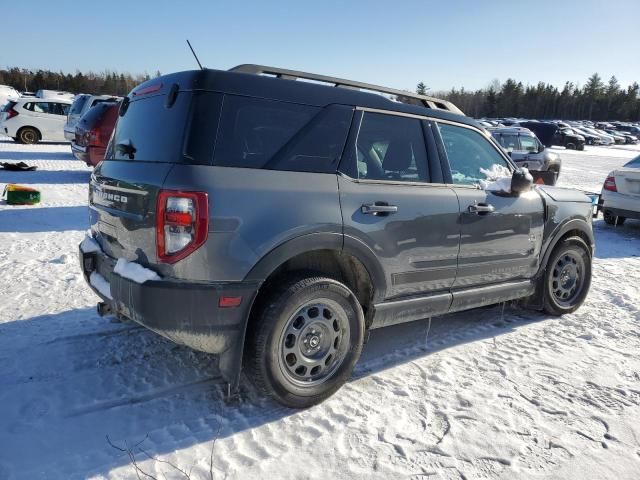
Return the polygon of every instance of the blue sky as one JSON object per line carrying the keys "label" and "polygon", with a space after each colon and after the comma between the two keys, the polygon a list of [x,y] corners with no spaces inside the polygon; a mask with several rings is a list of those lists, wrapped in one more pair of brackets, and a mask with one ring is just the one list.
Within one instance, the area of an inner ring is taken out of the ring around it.
{"label": "blue sky", "polygon": [[13,14],[2,22],[3,44],[0,65],[61,70],[66,72],[115,70],[136,73],[170,72],[194,68],[195,63],[184,41],[189,37],[205,67],[225,69],[241,63],[259,63],[332,75],[412,90],[420,79],[433,90],[449,89],[453,86],[474,89],[512,77],[527,83],[548,82],[561,86],[566,79],[583,84],[591,73],[598,72],[607,80],[614,73],[623,86],[640,79],[639,31],[640,0],[554,0],[523,1],[519,0],[361,1],[183,1],[106,1],[30,0],[30,15]]}

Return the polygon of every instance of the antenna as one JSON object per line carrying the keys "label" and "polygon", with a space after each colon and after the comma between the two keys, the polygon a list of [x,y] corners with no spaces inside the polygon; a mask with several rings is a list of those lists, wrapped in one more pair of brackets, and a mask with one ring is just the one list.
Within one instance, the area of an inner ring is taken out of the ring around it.
{"label": "antenna", "polygon": [[189,40],[187,39],[186,41],[190,49],[198,64],[200,69],[203,70],[205,70],[204,69],[197,56]]}

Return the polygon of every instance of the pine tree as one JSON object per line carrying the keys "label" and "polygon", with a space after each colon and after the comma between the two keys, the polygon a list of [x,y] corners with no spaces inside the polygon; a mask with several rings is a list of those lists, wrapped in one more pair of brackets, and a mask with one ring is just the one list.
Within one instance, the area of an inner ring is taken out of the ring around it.
{"label": "pine tree", "polygon": [[416,93],[422,95],[426,95],[428,89],[425,84],[421,81],[417,84],[416,91]]}

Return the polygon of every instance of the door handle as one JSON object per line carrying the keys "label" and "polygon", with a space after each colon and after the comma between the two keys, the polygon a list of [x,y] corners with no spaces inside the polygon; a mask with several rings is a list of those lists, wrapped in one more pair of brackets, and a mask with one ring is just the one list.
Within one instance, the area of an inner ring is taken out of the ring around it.
{"label": "door handle", "polygon": [[491,213],[495,211],[495,207],[489,204],[481,203],[477,203],[469,206],[468,209],[469,213],[481,215],[487,214]]}
{"label": "door handle", "polygon": [[382,215],[387,215],[395,213],[398,211],[398,207],[394,205],[389,205],[383,202],[377,202],[373,204],[363,204],[361,207],[361,211],[363,214]]}

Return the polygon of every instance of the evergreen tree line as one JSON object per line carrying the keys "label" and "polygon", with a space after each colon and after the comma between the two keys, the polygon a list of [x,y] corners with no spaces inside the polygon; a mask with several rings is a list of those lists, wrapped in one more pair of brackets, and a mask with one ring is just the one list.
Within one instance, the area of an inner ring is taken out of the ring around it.
{"label": "evergreen tree line", "polygon": [[606,84],[596,72],[588,80],[582,88],[571,82],[566,82],[563,88],[559,89],[551,84],[540,82],[536,85],[526,85],[513,79],[508,79],[502,85],[497,81],[492,82],[488,87],[474,91],[454,88],[447,92],[439,92],[431,93],[423,82],[418,83],[416,92],[431,95],[451,101],[468,115],[477,118],[485,117],[494,118],[513,117],[522,118],[609,121],[640,121],[640,87],[636,81],[626,88],[621,87],[614,75]]}
{"label": "evergreen tree line", "polygon": [[[151,78],[148,73],[135,75],[110,71],[106,71],[99,73],[90,72],[84,73],[77,71],[73,74],[46,70],[31,70],[14,67],[0,70],[0,84],[12,86],[19,91],[30,91],[35,92],[40,89],[58,90],[76,93],[105,94],[122,96],[127,94],[133,87]],[[160,72],[156,72],[156,76],[160,76]]]}

